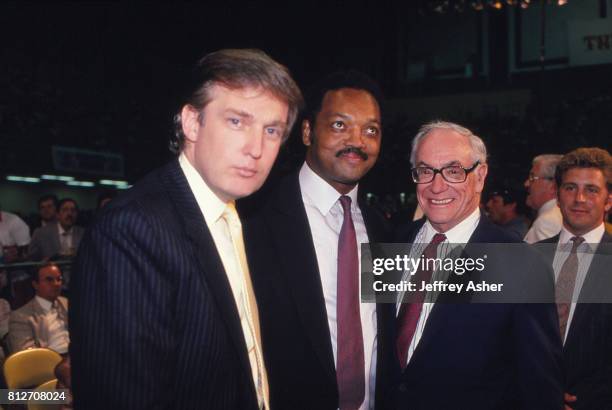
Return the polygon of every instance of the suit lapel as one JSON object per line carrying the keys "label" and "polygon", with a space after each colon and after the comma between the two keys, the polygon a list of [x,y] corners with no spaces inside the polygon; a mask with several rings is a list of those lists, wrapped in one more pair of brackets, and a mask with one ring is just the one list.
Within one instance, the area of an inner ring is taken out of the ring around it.
{"label": "suit lapel", "polygon": [[[441,297],[433,307],[425,324],[421,338],[413,354],[413,358],[408,364],[407,369],[419,356],[419,352],[424,349],[440,330],[446,327],[449,316],[444,313],[448,310],[444,305],[455,303],[470,303],[473,291],[465,291],[459,296],[450,295]],[[469,252],[469,244],[495,242],[495,237],[490,233],[489,222],[484,215],[481,215],[480,220],[477,226],[469,240],[463,253]],[[451,275],[447,281],[449,283],[463,283],[465,290],[467,282],[471,280],[478,281],[480,274],[466,273],[462,275]],[[418,232],[426,220],[422,218],[419,222],[411,236],[413,242]]]}
{"label": "suit lapel", "polygon": [[313,240],[299,186],[297,173],[282,181],[270,211],[270,218],[267,222],[273,237],[275,249],[279,250],[279,261],[282,266],[281,272],[285,272],[287,277],[279,278],[285,285],[294,301],[297,311],[306,333],[330,380],[336,383],[335,367],[323,292]]}
{"label": "suit lapel", "polygon": [[213,239],[186,179],[177,161],[174,161],[161,171],[161,176],[170,197],[176,206],[176,213],[182,221],[185,232],[192,244],[199,267],[202,279],[210,290],[212,296],[242,365],[247,374],[251,374],[251,369],[238,312],[230,285],[225,271],[215,245]]}

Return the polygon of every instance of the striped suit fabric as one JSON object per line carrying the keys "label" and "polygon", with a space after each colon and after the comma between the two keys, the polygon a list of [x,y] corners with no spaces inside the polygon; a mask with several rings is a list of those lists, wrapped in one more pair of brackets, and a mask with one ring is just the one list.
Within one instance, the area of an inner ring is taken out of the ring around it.
{"label": "striped suit fabric", "polygon": [[150,174],[105,209],[88,230],[81,244],[73,275],[70,319],[72,372],[75,409],[257,409],[257,400],[250,373],[250,366],[238,315],[228,281],[206,223],[177,160]]}

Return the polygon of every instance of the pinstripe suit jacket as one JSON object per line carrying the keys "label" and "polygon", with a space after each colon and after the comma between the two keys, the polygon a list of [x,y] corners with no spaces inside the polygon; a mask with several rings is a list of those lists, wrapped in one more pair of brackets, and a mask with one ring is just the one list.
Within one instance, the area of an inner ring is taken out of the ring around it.
{"label": "pinstripe suit jacket", "polygon": [[105,209],[86,233],[80,248],[73,276],[70,316],[72,372],[75,409],[257,409],[257,404],[244,339],[230,286],[206,223],[177,160],[150,174]]}

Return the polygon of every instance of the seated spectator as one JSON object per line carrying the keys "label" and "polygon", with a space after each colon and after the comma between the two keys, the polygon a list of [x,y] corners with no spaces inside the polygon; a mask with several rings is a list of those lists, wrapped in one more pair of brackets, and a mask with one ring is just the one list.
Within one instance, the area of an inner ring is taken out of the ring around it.
{"label": "seated spectator", "polygon": [[29,253],[29,257],[34,261],[48,260],[52,257],[58,255],[68,257],[74,256],[84,232],[83,228],[75,225],[78,214],[78,208],[76,202],[70,198],[65,198],[60,201],[58,205],[58,214],[57,223],[49,224],[37,230],[33,236],[30,244]]}
{"label": "seated spectator", "polygon": [[528,224],[526,219],[519,214],[517,209],[518,203],[515,193],[508,189],[494,191],[489,195],[486,204],[486,208],[490,220],[521,240],[524,238],[528,230]]}
{"label": "seated spectator", "polygon": [[23,220],[17,215],[0,210],[0,263],[12,263],[19,260],[23,250],[30,242],[30,233],[29,228]]}
{"label": "seated spectator", "polygon": [[68,302],[66,298],[60,296],[62,283],[62,274],[57,265],[50,263],[40,266],[33,276],[32,284],[35,290],[35,297],[25,305],[11,313],[9,325],[9,346],[11,353],[33,347],[44,347],[52,349],[61,354],[67,354],[69,342],[68,323]]}
{"label": "seated spectator", "polygon": [[7,300],[0,298],[0,339],[2,347],[0,350],[0,365],[4,362],[5,356],[6,351],[5,350],[7,346],[5,342],[5,337],[8,333],[9,323],[9,319],[11,310],[10,305]]}
{"label": "seated spectator", "polygon": [[51,194],[45,194],[40,198],[38,202],[39,216],[39,220],[36,225],[34,225],[32,230],[33,234],[37,231],[36,230],[49,224],[53,224],[56,222],[57,214],[58,203],[58,199],[55,195]]}

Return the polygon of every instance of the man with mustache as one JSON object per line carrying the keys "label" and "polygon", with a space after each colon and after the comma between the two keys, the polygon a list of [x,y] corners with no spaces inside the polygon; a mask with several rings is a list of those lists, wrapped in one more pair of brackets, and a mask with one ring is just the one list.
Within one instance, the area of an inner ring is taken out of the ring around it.
{"label": "man with mustache", "polygon": [[63,198],[58,204],[57,223],[48,224],[35,231],[29,249],[29,257],[33,260],[37,261],[42,260],[48,260],[54,256],[70,257],[74,256],[83,236],[84,228],[75,225],[78,215],[78,207],[76,201],[71,198]]}
{"label": "man with mustache", "polygon": [[373,304],[360,303],[359,284],[359,243],[385,241],[384,221],[365,206],[358,196],[358,184],[378,159],[381,141],[381,93],[373,81],[361,73],[351,71],[336,73],[323,80],[307,97],[305,118],[302,124],[302,140],[306,148],[306,159],[300,170],[281,181],[266,199],[265,205],[248,220],[244,228],[247,250],[260,311],[263,341],[270,385],[271,407],[279,409],[373,409],[380,379],[376,372],[384,363],[381,338],[376,336],[386,323],[382,309]]}

